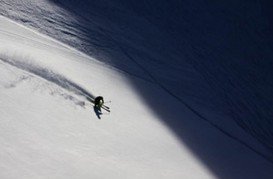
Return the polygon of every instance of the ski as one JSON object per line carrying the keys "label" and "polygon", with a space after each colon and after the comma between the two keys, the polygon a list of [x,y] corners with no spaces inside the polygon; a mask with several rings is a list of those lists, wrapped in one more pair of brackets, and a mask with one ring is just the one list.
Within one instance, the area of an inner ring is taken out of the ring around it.
{"label": "ski", "polygon": [[109,109],[111,108],[105,105],[102,106],[108,109]]}
{"label": "ski", "polygon": [[105,110],[110,113],[110,108],[107,106],[103,105],[101,108]]}
{"label": "ski", "polygon": [[[109,113],[110,113],[110,107],[109,107],[104,104],[100,107],[103,109]],[[94,105],[94,100],[87,96],[85,96],[88,101],[93,105]],[[111,101],[106,101],[108,102],[104,102],[107,103],[111,103]]]}

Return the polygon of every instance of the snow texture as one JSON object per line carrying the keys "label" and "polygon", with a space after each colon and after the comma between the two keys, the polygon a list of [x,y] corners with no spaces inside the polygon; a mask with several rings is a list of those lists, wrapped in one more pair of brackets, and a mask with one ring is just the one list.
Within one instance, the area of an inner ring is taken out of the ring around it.
{"label": "snow texture", "polygon": [[[65,0],[38,0],[18,1],[0,0],[0,14],[8,18],[0,17],[0,109],[1,113],[0,122],[1,131],[0,178],[273,178],[273,116],[272,109],[273,105],[272,20],[271,3],[265,0],[255,1],[233,0],[229,1],[183,0],[158,1],[106,0],[85,1]],[[100,94],[107,100],[111,100],[111,114],[98,114],[89,101]]]}

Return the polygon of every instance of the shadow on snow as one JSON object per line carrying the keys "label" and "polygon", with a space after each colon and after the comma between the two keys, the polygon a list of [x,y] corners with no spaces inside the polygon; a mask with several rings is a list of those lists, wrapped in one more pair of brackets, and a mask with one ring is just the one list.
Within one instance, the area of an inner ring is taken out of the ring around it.
{"label": "shadow on snow", "polygon": [[[253,178],[257,177],[266,178],[272,174],[265,174],[258,172],[258,168],[264,166],[260,163],[251,163],[254,159],[247,159],[247,153],[255,152],[257,158],[262,157],[272,164],[272,156],[267,156],[242,140],[223,129],[219,125],[196,108],[197,104],[230,116],[238,125],[272,151],[273,134],[272,113],[273,98],[271,93],[273,89],[272,54],[273,38],[271,34],[273,25],[269,23],[273,16],[269,7],[273,6],[267,0],[246,2],[237,0],[213,2],[203,0],[193,1],[178,1],[174,0],[144,1],[117,0],[113,1],[102,0],[88,1],[60,0],[50,0],[54,3],[72,13],[77,18],[77,22],[72,22],[74,34],[79,34],[82,40],[79,45],[72,42],[65,42],[98,59],[109,63],[122,71],[156,85],[167,94],[162,98],[155,91],[134,81],[132,83],[147,103],[159,117],[194,154],[219,178]],[[243,151],[228,151],[230,146],[243,145]],[[83,89],[77,87],[81,92],[91,96]],[[224,136],[228,137],[227,142],[221,141]],[[67,82],[70,86],[75,87],[72,82]],[[192,119],[191,114],[195,114],[197,118]],[[205,130],[209,127],[217,130]],[[217,123],[222,123],[220,118]]]}

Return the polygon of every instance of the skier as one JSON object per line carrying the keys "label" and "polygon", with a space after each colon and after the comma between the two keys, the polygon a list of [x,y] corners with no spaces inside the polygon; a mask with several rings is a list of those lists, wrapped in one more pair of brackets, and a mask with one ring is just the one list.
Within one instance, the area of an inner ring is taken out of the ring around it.
{"label": "skier", "polygon": [[95,98],[94,103],[95,107],[99,109],[101,109],[102,105],[103,107],[104,101],[104,100],[102,96],[99,96]]}

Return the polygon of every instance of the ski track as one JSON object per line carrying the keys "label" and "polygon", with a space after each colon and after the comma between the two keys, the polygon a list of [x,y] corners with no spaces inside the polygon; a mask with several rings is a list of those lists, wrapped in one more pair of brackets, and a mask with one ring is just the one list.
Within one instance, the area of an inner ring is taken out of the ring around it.
{"label": "ski track", "polygon": [[[85,89],[74,82],[68,79],[62,75],[56,73],[51,70],[48,69],[40,66],[20,61],[13,60],[10,58],[6,58],[0,57],[0,59],[3,63],[11,65],[17,68],[30,73],[37,76],[62,88],[84,97],[88,100],[93,100],[95,96],[91,93]],[[15,82],[10,85],[11,88],[15,85],[14,83],[18,83],[23,80],[27,80],[27,77],[21,77],[20,79]],[[66,96],[68,95],[61,94],[63,97],[68,98],[72,98],[68,96]]]}

